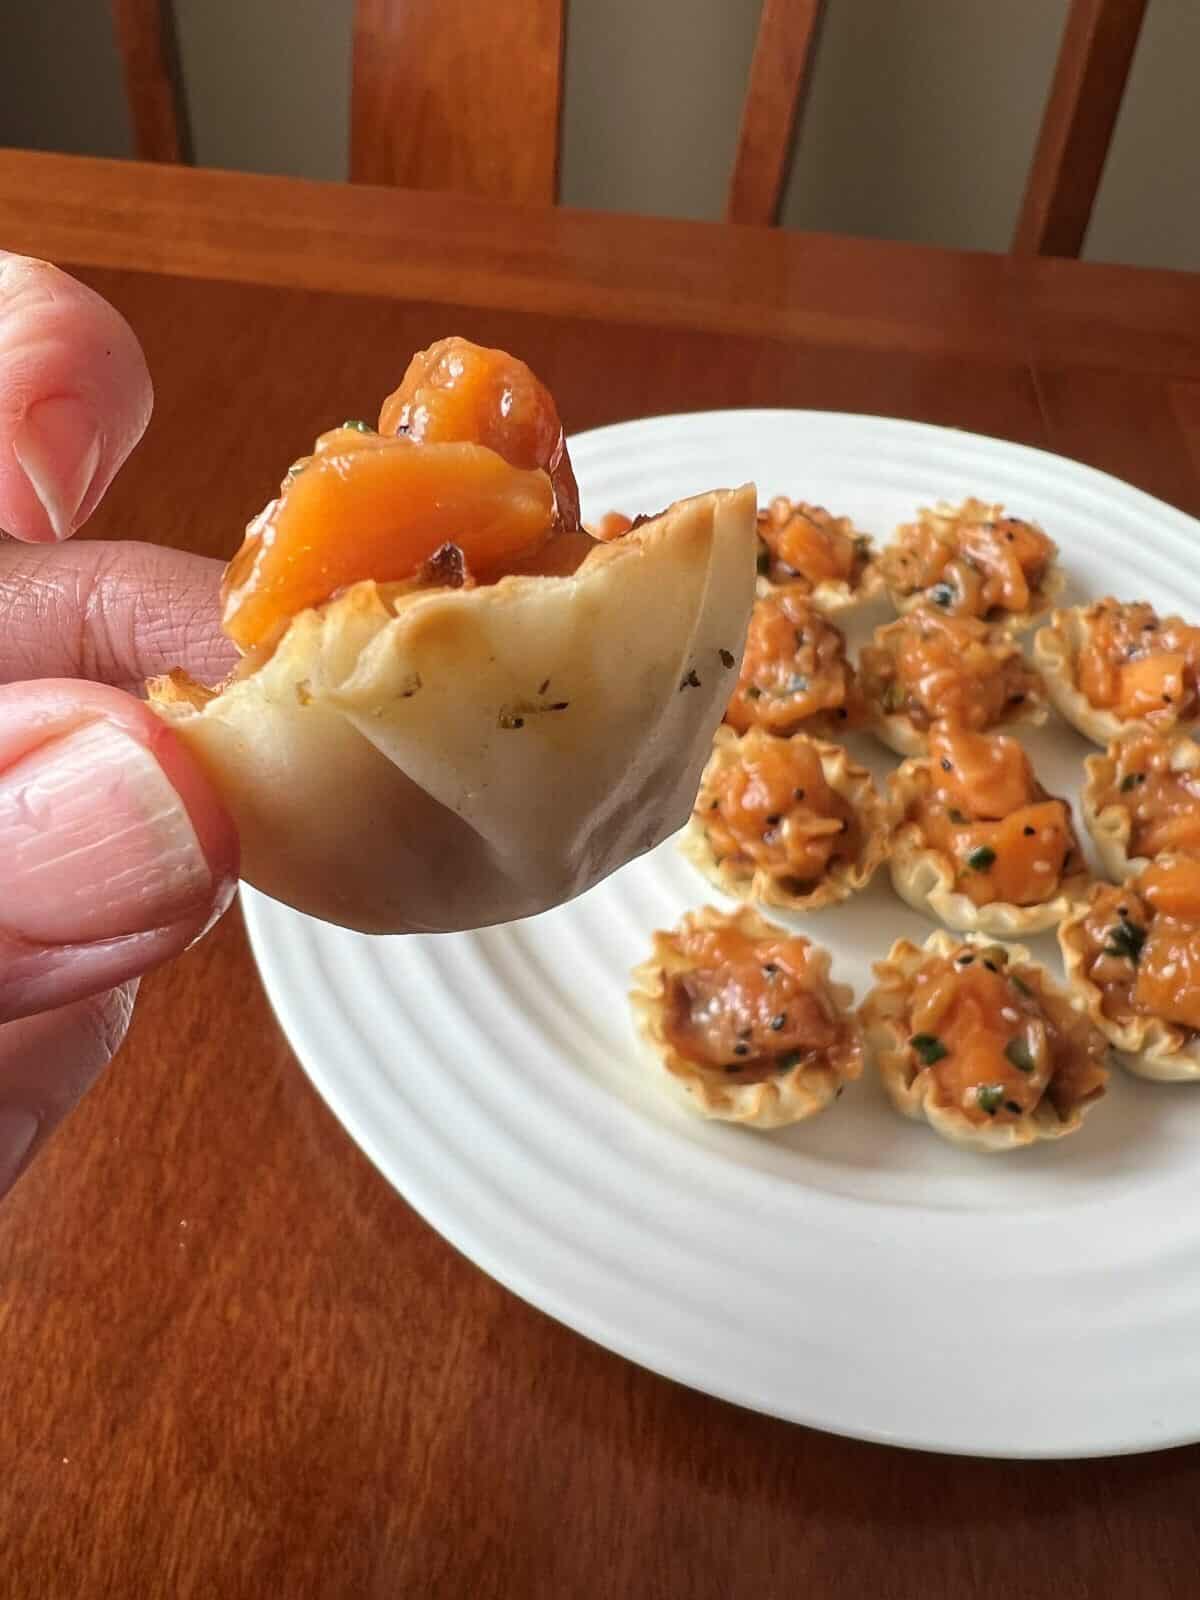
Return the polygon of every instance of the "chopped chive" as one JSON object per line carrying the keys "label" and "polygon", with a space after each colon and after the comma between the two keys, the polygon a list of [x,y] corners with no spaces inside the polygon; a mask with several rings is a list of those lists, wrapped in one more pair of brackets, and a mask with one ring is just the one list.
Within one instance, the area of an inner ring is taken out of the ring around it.
{"label": "chopped chive", "polygon": [[929,592],[930,599],[940,607],[948,607],[954,600],[954,591],[949,584],[944,582],[933,585]]}
{"label": "chopped chive", "polygon": [[746,688],[745,692],[748,699],[755,700],[761,699],[762,691],[757,685],[751,684]]}
{"label": "chopped chive", "polygon": [[1024,1039],[1018,1036],[1010,1040],[1005,1049],[1005,1055],[1012,1065],[1022,1072],[1027,1073],[1033,1073],[1035,1066],[1034,1059],[1027,1043]]}
{"label": "chopped chive", "polygon": [[1136,966],[1139,961],[1146,936],[1145,929],[1139,925],[1122,917],[1121,921],[1109,931],[1109,942],[1104,948],[1104,953],[1128,960]]}
{"label": "chopped chive", "polygon": [[770,566],[770,551],[764,544],[759,550],[756,561],[756,567],[758,575],[765,576],[768,574]]}
{"label": "chopped chive", "polygon": [[966,864],[971,870],[986,872],[991,868],[996,859],[996,851],[987,845],[976,848],[967,856]]}
{"label": "chopped chive", "polygon": [[1017,973],[1011,973],[1009,976],[1014,986],[1019,992],[1027,997],[1034,998],[1034,992],[1030,985]]}
{"label": "chopped chive", "polygon": [[1136,786],[1138,780],[1139,774],[1135,773],[1129,773],[1122,779],[1120,787],[1122,792],[1128,792]]}
{"label": "chopped chive", "polygon": [[979,1085],[976,1090],[977,1103],[982,1110],[990,1116],[994,1116],[1004,1099],[1003,1087],[997,1083],[988,1085]]}
{"label": "chopped chive", "polygon": [[931,1034],[919,1034],[911,1037],[909,1042],[911,1047],[926,1066],[932,1066],[950,1053],[940,1039]]}
{"label": "chopped chive", "polygon": [[802,1058],[802,1052],[798,1050],[793,1050],[784,1053],[777,1059],[776,1070],[781,1071],[788,1071],[800,1064]]}
{"label": "chopped chive", "polygon": [[357,431],[361,433],[369,434],[375,431],[369,424],[364,421],[355,419],[350,419],[344,421],[341,425],[342,429]]}
{"label": "chopped chive", "polygon": [[968,820],[962,811],[952,806],[948,811],[948,815],[951,822],[957,825],[964,825]]}

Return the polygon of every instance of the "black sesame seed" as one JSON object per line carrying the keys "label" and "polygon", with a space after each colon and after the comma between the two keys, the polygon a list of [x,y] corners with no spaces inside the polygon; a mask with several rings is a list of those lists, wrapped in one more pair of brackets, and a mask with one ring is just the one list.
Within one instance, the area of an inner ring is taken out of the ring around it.
{"label": "black sesame seed", "polygon": [[773,1031],[781,1031],[786,1024],[786,1013],[779,1013],[771,1019],[770,1026]]}
{"label": "black sesame seed", "polygon": [[781,820],[780,814],[771,814],[766,817],[766,821],[767,825],[773,827],[778,825]]}
{"label": "black sesame seed", "polygon": [[942,770],[948,772],[952,770],[952,764],[949,758],[943,757],[940,763]]}
{"label": "black sesame seed", "polygon": [[989,960],[985,959],[984,964],[987,969],[995,973],[999,970],[995,963]]}
{"label": "black sesame seed", "polygon": [[745,1044],[740,1043],[734,1046],[733,1052],[736,1056],[743,1057],[749,1054],[749,1046]]}
{"label": "black sesame seed", "polygon": [[836,714],[839,720],[845,720],[848,716],[848,710],[844,707],[838,707]]}
{"label": "black sesame seed", "polygon": [[1024,836],[1031,837],[1035,835],[1036,830],[1031,826],[1025,826],[1023,829]]}
{"label": "black sesame seed", "polygon": [[793,792],[794,799],[799,802],[804,802],[806,790],[801,788],[796,788]]}
{"label": "black sesame seed", "polygon": [[965,967],[971,965],[975,958],[973,954],[964,954],[958,958],[958,965]]}

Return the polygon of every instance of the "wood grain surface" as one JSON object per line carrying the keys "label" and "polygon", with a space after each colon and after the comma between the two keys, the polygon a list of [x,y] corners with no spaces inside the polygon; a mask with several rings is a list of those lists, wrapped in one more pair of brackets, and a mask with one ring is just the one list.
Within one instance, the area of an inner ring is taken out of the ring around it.
{"label": "wood grain surface", "polygon": [[519,4],[496,5],[492,0],[354,0],[350,171],[354,181],[466,193],[526,204],[552,204],[557,196],[564,0],[520,0]]}
{"label": "wood grain surface", "polygon": [[[1200,1568],[1200,1448],[1087,1464],[961,1462],[843,1441],[735,1409],[644,1372],[584,1341],[497,1287],[435,1235],[373,1171],[313,1093],[271,1018],[235,910],[206,942],[144,984],[132,1034],[118,1061],[0,1209],[0,1569],[6,1598],[104,1597],[515,1600],[771,1600],[810,1597],[1186,1600]],[[714,256],[676,284],[673,316],[656,321],[641,247],[659,225],[581,216],[519,248],[527,213],[486,208],[505,227],[437,292],[418,255],[431,197],[379,193],[380,216],[321,187],[234,179],[172,191],[155,168],[54,164],[60,187],[38,193],[39,160],[0,157],[0,241],[60,258],[121,307],[144,342],[157,386],[157,410],[143,447],[119,479],[93,532],[226,554],[297,450],[328,420],[371,409],[417,346],[450,329],[516,349],[552,384],[571,430],[646,413],[727,405],[816,406],[886,413],[959,425],[1080,456],[1200,513],[1200,322],[1170,324],[1200,307],[1196,280],[1054,262],[1059,277],[981,257],[826,241],[765,257],[753,231],[711,229]],[[267,272],[303,228],[342,258],[345,287]],[[387,238],[408,240],[389,294],[377,272]],[[177,236],[153,238],[155,271],[136,270],[138,248],[169,213]],[[622,316],[611,293],[618,263],[630,263],[633,307]],[[749,314],[720,304],[722,275],[744,282]],[[538,308],[530,287],[544,270],[548,303]],[[451,250],[434,237],[426,266]]]}

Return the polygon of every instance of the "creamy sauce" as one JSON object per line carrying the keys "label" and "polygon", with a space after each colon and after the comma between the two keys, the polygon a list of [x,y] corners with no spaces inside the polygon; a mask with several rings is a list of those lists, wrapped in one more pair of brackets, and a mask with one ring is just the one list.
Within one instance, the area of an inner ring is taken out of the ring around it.
{"label": "creamy sauce", "polygon": [[918,522],[899,528],[895,540],[881,556],[882,570],[891,587],[907,597],[919,593],[948,614],[990,620],[1030,611],[1055,553],[1053,542],[1037,527],[1016,517],[967,517],[960,520],[927,512]]}
{"label": "creamy sauce", "polygon": [[741,733],[754,725],[784,736],[800,730],[837,730],[854,725],[862,715],[854,670],[847,660],[844,636],[798,590],[788,589],[756,601],[752,615],[739,680],[726,712],[725,721]]}
{"label": "creamy sauce", "polygon": [[1127,811],[1131,825],[1127,853],[1132,857],[1153,857],[1166,852],[1200,852],[1200,769],[1177,771],[1172,769],[1173,742],[1156,736],[1136,736],[1120,741],[1110,752],[1114,770],[1111,784],[1096,796],[1097,809],[1115,805]]}
{"label": "creamy sauce", "polygon": [[1200,716],[1200,630],[1175,617],[1160,618],[1150,605],[1105,599],[1087,608],[1083,615],[1087,635],[1077,655],[1076,672],[1078,687],[1093,706],[1113,711],[1120,718],[1146,720],[1151,726],[1165,727]]}
{"label": "creamy sauce", "polygon": [[937,1104],[957,1109],[974,1124],[1018,1121],[1046,1099],[1061,1117],[1100,1090],[1105,1082],[1103,1041],[1065,1003],[1043,990],[1036,968],[1012,966],[1001,947],[963,947],[946,957],[928,956],[912,980],[909,1015],[911,1072],[929,1072]]}
{"label": "creamy sauce", "polygon": [[906,715],[920,732],[939,719],[949,720],[968,730],[982,731],[1016,715],[1024,701],[1038,690],[1038,681],[1015,643],[1004,637],[993,638],[985,624],[974,619],[953,617],[924,606],[877,630],[873,644],[864,647],[861,656],[862,687],[867,698],[883,715]]}
{"label": "creamy sauce", "polygon": [[822,582],[841,582],[856,588],[870,559],[870,540],[856,533],[850,518],[836,518],[825,508],[778,497],[758,513],[759,572],[775,584],[795,586],[806,593]]}
{"label": "creamy sauce", "polygon": [[1030,907],[1054,898],[1064,877],[1081,872],[1084,864],[1066,802],[1045,795],[1021,746],[1011,737],[976,734],[939,723],[930,732],[930,751],[922,791],[910,805],[908,816],[918,824],[927,843],[951,858],[957,871],[955,888],[980,906],[996,902]]}
{"label": "creamy sauce", "polygon": [[1153,865],[1125,886],[1097,890],[1083,925],[1086,976],[1100,990],[1102,1011],[1120,1025],[1137,1016],[1155,1016],[1190,1030],[1200,1030],[1200,860],[1183,857]]}
{"label": "creamy sauce", "polygon": [[731,925],[716,929],[685,926],[672,936],[675,947],[688,964],[687,969],[668,978],[665,1027],[668,1040],[682,1056],[699,1066],[722,1072],[736,1081],[756,1081],[798,1067],[843,1065],[851,1044],[847,1024],[840,1018],[814,958],[813,945],[801,936],[755,940]]}
{"label": "creamy sauce", "polygon": [[748,869],[765,869],[789,894],[808,893],[835,865],[856,863],[865,844],[854,808],[826,782],[817,748],[801,737],[785,740],[752,731],[737,747],[737,761],[714,763],[706,774],[694,811],[718,863],[729,861]]}

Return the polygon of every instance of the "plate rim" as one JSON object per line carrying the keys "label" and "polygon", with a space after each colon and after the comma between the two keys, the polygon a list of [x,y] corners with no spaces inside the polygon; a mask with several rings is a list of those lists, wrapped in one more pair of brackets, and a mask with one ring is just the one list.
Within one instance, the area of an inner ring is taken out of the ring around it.
{"label": "plate rim", "polygon": [[[849,1425],[778,1403],[768,1404],[738,1386],[689,1370],[689,1362],[663,1360],[649,1352],[616,1316],[606,1319],[576,1296],[562,1293],[534,1270],[519,1270],[492,1247],[483,1230],[467,1228],[437,1190],[421,1183],[352,1103],[354,1097],[336,1075],[310,1056],[309,1029],[298,1008],[299,991],[289,986],[271,928],[272,919],[309,921],[243,885],[243,907],[250,945],[271,1005],[290,1046],[311,1083],[347,1133],[395,1190],[464,1257],[510,1291],[569,1329],[661,1376],[750,1410],[858,1440],[943,1454],[1014,1460],[1079,1459],[1142,1453],[1185,1446],[1200,1437],[1200,1424],[1150,1437],[1146,1427],[1138,1437],[1064,1447],[996,1448],[928,1435],[913,1438],[898,1430]],[[1093,480],[1093,487],[1136,497],[1142,511],[1169,517],[1186,537],[1200,532],[1200,520],[1107,472],[1054,451],[964,429],[866,413],[760,407],[674,412],[608,424],[571,437],[570,444],[587,456],[590,447],[630,431],[670,431],[705,421],[736,419],[739,428],[769,417],[773,426],[822,421],[836,426],[881,425],[896,435],[981,444],[1008,457],[1027,456]]]}

